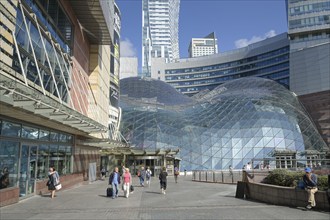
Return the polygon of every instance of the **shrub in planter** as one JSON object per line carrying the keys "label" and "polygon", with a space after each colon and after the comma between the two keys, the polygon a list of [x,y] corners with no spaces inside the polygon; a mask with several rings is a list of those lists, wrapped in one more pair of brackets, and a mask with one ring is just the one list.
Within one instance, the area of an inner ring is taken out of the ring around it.
{"label": "shrub in planter", "polygon": [[263,183],[281,186],[293,187],[297,185],[297,183],[301,178],[303,175],[303,173],[301,172],[290,172],[289,170],[283,169],[276,169],[272,171],[271,171],[268,176],[264,179]]}
{"label": "shrub in planter", "polygon": [[[276,169],[272,171],[271,171],[267,177],[263,180],[263,183],[274,185],[290,187],[295,187],[297,186],[299,181],[302,181],[302,178],[304,174],[304,172],[300,171],[291,171],[284,169]],[[317,175],[318,179],[318,189],[324,191],[328,189],[327,182],[328,184],[328,177],[326,176]]]}

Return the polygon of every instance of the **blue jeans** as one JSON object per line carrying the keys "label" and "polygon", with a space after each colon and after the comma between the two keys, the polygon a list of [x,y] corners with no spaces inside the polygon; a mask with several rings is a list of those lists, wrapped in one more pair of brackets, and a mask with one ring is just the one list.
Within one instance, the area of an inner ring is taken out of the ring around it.
{"label": "blue jeans", "polygon": [[144,183],[144,178],[141,176],[139,177],[140,181],[140,185],[142,185],[143,187]]}
{"label": "blue jeans", "polygon": [[118,196],[118,183],[112,183],[113,194],[112,198],[115,198],[113,197]]}

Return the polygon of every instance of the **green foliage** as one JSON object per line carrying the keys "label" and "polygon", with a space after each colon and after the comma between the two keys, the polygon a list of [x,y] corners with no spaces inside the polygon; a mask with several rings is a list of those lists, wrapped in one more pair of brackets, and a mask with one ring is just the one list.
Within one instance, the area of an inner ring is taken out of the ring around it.
{"label": "green foliage", "polygon": [[[263,180],[263,183],[274,185],[290,187],[295,187],[297,186],[299,181],[303,179],[302,178],[304,174],[304,172],[300,171],[292,171],[284,169],[276,169],[272,171],[271,170],[268,176]],[[325,175],[318,175],[318,189],[323,191],[328,189],[328,177]]]}
{"label": "green foliage", "polygon": [[322,176],[318,176],[318,189],[322,191],[325,191],[329,188],[328,183],[328,176],[324,175]]}

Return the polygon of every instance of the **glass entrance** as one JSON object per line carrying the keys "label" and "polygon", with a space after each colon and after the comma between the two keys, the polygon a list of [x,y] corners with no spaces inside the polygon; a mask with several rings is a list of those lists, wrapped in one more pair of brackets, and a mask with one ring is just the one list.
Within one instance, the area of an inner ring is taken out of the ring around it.
{"label": "glass entrance", "polygon": [[130,169],[131,173],[135,174],[136,175],[138,170],[143,166],[146,170],[148,166],[152,172],[152,176],[158,176],[161,170],[161,169],[163,162],[162,157],[160,156],[129,156],[128,155],[126,167],[127,165]]}
{"label": "glass entrance", "polygon": [[37,155],[37,151],[38,147],[35,145],[30,145],[22,144],[21,148],[20,163],[20,174],[19,183],[20,193],[20,197],[25,197],[29,195],[34,194],[35,190],[36,170]]}

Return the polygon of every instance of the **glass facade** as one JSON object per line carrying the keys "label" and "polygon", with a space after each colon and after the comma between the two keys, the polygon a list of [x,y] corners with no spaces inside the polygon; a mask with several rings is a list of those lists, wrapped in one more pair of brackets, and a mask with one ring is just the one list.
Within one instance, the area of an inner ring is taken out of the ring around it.
{"label": "glass facade", "polygon": [[121,80],[121,91],[120,106],[122,110],[122,122],[121,132],[133,148],[154,150],[161,149],[180,149],[178,156],[182,159],[180,167],[187,170],[200,169],[208,170],[215,169],[227,169],[231,166],[236,169],[241,169],[243,165],[253,160],[261,162],[274,157],[274,152],[283,151],[295,152],[297,159],[303,159],[305,150],[315,150],[321,152],[328,148],[315,128],[294,94],[289,91],[284,87],[271,80],[254,77],[246,77],[222,84],[211,91],[198,94],[192,98],[182,95],[169,85],[161,81],[132,77]]}
{"label": "glass facade", "polygon": [[15,41],[16,45],[13,45],[14,51],[12,64],[12,68],[18,73],[23,75],[28,80],[30,85],[34,85],[44,92],[46,91],[63,101],[69,103],[69,90],[68,85],[70,84],[71,72],[71,67],[69,58],[72,52],[71,45],[73,36],[72,31],[72,25],[68,17],[61,8],[56,1],[43,1],[41,6],[40,1],[32,0],[25,0],[16,9],[17,15],[15,25]]}
{"label": "glass facade", "polygon": [[35,185],[35,180],[47,178],[47,174],[49,166],[54,166],[61,176],[72,172],[72,157],[73,137],[74,136],[57,131],[44,129],[44,128],[24,124],[5,119],[0,119],[1,125],[0,132],[0,161],[1,177],[5,174],[4,170],[8,169],[8,180],[6,184],[1,184],[1,189],[15,186],[19,186],[20,190],[20,196],[23,196],[34,193]]}

